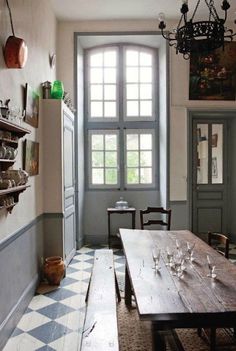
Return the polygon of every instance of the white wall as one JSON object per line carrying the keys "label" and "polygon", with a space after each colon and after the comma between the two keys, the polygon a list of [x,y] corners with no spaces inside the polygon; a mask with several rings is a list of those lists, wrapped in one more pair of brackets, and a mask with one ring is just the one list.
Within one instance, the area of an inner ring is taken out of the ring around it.
{"label": "white wall", "polygon": [[[174,202],[183,201],[187,201],[187,152],[188,148],[187,141],[187,124],[188,109],[201,109],[205,110],[214,109],[220,109],[224,110],[229,109],[236,109],[236,105],[235,101],[189,101],[188,96],[189,78],[189,61],[184,60],[182,55],[176,55],[174,48],[170,48],[170,78],[169,82],[170,90],[170,162],[169,166],[170,172],[170,176],[169,180],[170,186],[170,200]],[[148,21],[146,20],[127,21],[84,21],[74,22],[60,21],[58,27],[58,78],[64,81],[66,88],[73,97],[74,93],[74,73],[73,62],[74,58],[73,45],[73,36],[74,32],[85,32],[148,31],[158,31],[158,22],[153,20]],[[174,23],[170,23],[170,28],[174,27]],[[231,27],[236,27],[233,23]],[[187,213],[182,214],[186,217]],[[181,220],[179,224],[181,227]]]}
{"label": "white wall", "polygon": [[[55,79],[55,70],[50,68],[48,55],[56,51],[56,19],[47,0],[34,1],[30,0],[11,0],[10,3],[16,36],[23,38],[27,44],[29,52],[27,63],[24,69],[7,69],[4,62],[2,51],[0,51],[0,99],[4,100],[10,98],[13,105],[23,108],[23,88],[27,82],[35,89],[39,91],[41,83],[47,80],[52,81]],[[0,240],[18,230],[43,212],[43,185],[42,170],[43,166],[42,161],[43,148],[42,131],[42,115],[39,118],[39,128],[36,129],[25,123],[22,125],[26,128],[31,130],[31,134],[26,138],[40,143],[40,150],[39,175],[29,178],[30,188],[20,195],[18,205],[14,207],[12,214],[7,214],[4,210],[0,211]],[[0,0],[0,40],[3,47],[7,38],[11,33],[10,23],[5,0]],[[14,169],[22,167],[22,138],[19,143],[19,151]]]}

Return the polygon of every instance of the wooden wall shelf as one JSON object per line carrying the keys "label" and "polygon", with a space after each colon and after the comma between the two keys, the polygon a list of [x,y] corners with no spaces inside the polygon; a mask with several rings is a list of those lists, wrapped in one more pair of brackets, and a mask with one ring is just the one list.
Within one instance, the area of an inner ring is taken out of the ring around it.
{"label": "wooden wall shelf", "polygon": [[0,118],[0,129],[6,130],[12,132],[13,132],[19,136],[19,137],[23,137],[25,134],[29,134],[30,132],[31,131],[27,129],[13,123],[4,118]]}

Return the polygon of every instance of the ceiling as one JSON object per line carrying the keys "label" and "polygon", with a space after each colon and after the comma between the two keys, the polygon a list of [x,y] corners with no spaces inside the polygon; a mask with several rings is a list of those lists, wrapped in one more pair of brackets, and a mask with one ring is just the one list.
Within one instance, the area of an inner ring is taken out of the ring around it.
{"label": "ceiling", "polygon": [[[179,18],[179,12],[182,2],[181,0],[65,0],[50,0],[57,17],[62,20],[92,20],[139,19],[157,19],[158,13],[163,12],[166,14],[166,20]],[[235,19],[236,5],[236,0],[229,0],[231,6],[229,14],[229,19]],[[223,12],[219,9],[223,0],[215,0],[215,5],[218,11],[219,15],[223,17]],[[201,16],[206,12],[206,5],[204,0],[202,0],[199,12]],[[191,13],[198,0],[188,0],[189,6]]]}

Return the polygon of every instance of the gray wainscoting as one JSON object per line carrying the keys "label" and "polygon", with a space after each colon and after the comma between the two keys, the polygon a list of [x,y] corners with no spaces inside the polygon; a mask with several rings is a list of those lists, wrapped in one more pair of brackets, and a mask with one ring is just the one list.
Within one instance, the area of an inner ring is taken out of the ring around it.
{"label": "gray wainscoting", "polygon": [[0,242],[0,316],[0,350],[1,350],[17,324],[34,294],[39,277],[39,269],[43,255],[43,215],[41,215],[26,226],[6,239]]}
{"label": "gray wainscoting", "polygon": [[187,201],[171,201],[169,206],[172,210],[171,227],[172,230],[191,229],[189,224],[189,220],[188,205]]}

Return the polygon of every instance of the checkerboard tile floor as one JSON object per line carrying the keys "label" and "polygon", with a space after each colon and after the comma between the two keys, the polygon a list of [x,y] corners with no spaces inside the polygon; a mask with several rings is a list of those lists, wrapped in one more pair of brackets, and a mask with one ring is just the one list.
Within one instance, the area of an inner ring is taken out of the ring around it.
{"label": "checkerboard tile floor", "polygon": [[[66,277],[61,283],[60,288],[47,294],[34,296],[3,351],[31,351],[35,350],[42,351],[75,351],[79,351],[85,314],[85,297],[92,267],[93,263],[94,250],[99,247],[85,246],[77,252],[67,269]],[[114,259],[116,272],[119,284],[124,281],[125,261],[122,250],[114,249]],[[236,245],[230,244],[230,258],[236,265]],[[121,290],[124,288],[120,286]]]}
{"label": "checkerboard tile floor", "polygon": [[[43,295],[35,295],[29,305],[8,342],[3,350],[6,351],[31,351],[35,350],[42,351],[50,351],[54,350],[61,351],[79,351],[85,314],[85,297],[92,267],[93,263],[94,250],[99,247],[85,246],[77,252],[67,269],[66,277],[62,281],[59,289]],[[125,270],[123,252],[115,248],[114,253],[115,268],[117,276],[124,275]]]}

